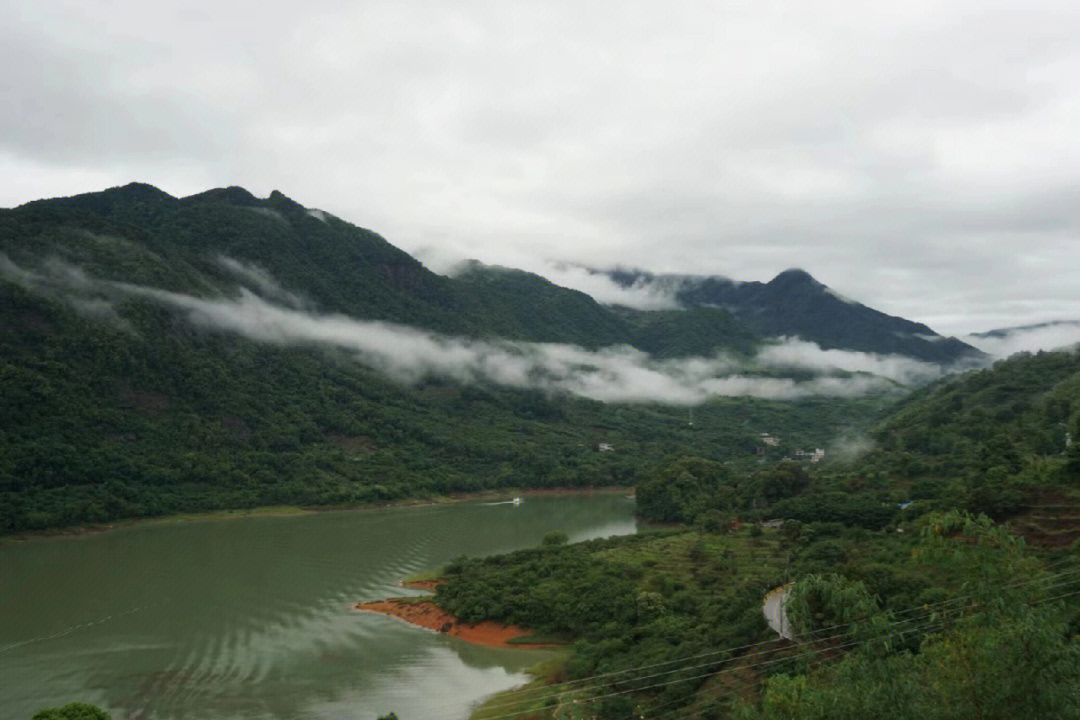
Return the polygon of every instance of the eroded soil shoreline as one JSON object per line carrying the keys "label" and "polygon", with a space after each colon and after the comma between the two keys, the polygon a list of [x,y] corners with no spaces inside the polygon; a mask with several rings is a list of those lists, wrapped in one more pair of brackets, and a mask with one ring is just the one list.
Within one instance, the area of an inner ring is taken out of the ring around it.
{"label": "eroded soil shoreline", "polygon": [[[356,603],[352,606],[354,610],[388,615],[417,626],[422,627],[473,643],[492,647],[533,649],[557,647],[549,644],[530,644],[510,641],[529,636],[532,631],[516,626],[509,626],[490,621],[475,623],[463,623],[431,601],[412,598],[398,598],[378,601]],[[420,581],[435,584],[439,581]],[[409,583],[415,588],[419,584]]]}

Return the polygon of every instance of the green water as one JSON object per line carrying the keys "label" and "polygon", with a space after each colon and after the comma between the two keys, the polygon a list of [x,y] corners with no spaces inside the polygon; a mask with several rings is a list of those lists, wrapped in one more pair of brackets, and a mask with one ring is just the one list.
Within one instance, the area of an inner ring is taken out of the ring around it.
{"label": "green water", "polygon": [[528,498],[519,506],[481,502],[399,509],[134,526],[94,536],[37,540],[0,548],[0,718],[27,719],[39,708],[82,699],[107,708],[115,718],[261,718],[370,720],[392,709],[404,720],[462,719],[480,698],[525,681],[522,671],[547,655],[542,651],[481,648],[383,616],[350,611],[351,603],[411,593],[394,585],[403,576],[440,566],[455,556],[492,554],[535,545],[546,533],[560,529],[574,540],[635,532],[631,500],[619,495]]}

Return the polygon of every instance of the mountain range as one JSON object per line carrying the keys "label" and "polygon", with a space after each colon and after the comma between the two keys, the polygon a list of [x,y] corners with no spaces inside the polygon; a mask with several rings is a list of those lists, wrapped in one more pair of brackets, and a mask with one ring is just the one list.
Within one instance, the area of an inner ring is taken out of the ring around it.
{"label": "mountain range", "polygon": [[[836,597],[890,625],[895,608],[924,608],[974,587],[1001,588],[1002,568],[1033,567],[1036,556],[966,511],[1005,520],[1033,546],[1065,551],[1078,543],[1075,493],[1080,457],[1080,353],[1021,353],[986,369],[949,373],[984,357],[961,342],[839,296],[802,270],[790,270],[765,283],[616,271],[608,276],[627,287],[663,286],[679,307],[653,311],[606,305],[531,273],[468,262],[450,277],[434,273],[378,235],[274,193],[264,200],[233,187],[178,199],[144,184],[0,210],[0,543],[6,535],[175,514],[269,506],[348,507],[521,488],[634,487],[641,517],[691,527],[641,536],[644,553],[614,541],[572,546],[553,533],[540,547],[483,561],[454,560],[435,599],[462,620],[494,619],[568,636],[583,632],[573,651],[591,668],[621,656],[630,669],[697,657],[711,647],[753,647],[762,630],[761,593],[795,578],[825,584],[818,598]],[[879,685],[885,657],[877,650],[861,660],[878,668],[850,696],[862,698]],[[538,584],[547,589],[540,616],[496,615],[536,597]],[[1021,609],[1063,596],[1051,582],[1027,599],[1009,600]],[[935,641],[915,638],[892,657],[930,656]],[[581,605],[574,627],[534,619]],[[997,659],[1003,646],[994,639],[976,650]],[[923,675],[907,674],[901,682],[918,690]],[[1016,628],[1039,627],[1020,614]],[[722,713],[728,706],[685,705]]]}
{"label": "mountain range", "polygon": [[[603,306],[584,293],[558,286],[535,274],[471,262],[451,277],[436,274],[374,232],[357,227],[324,212],[303,207],[276,191],[263,200],[238,187],[216,189],[179,199],[151,186],[137,183],[96,193],[38,201],[0,212],[1,249],[13,260],[36,263],[46,256],[62,258],[101,279],[143,284],[199,295],[234,291],[238,280],[251,287],[253,276],[241,277],[222,258],[263,270],[281,290],[303,299],[309,309],[359,318],[389,321],[449,334],[523,341],[569,343],[588,348],[627,344],[659,357],[706,355],[722,350],[746,353],[771,336],[797,337],[829,349],[843,349],[945,363],[977,358],[980,352],[954,338],[944,338],[922,324],[890,316],[841,297],[800,269],[787,271],[768,282],[737,282],[717,277],[655,276],[643,271],[610,271],[611,278],[624,285],[661,282],[675,287],[682,311],[649,312]],[[92,240],[104,236],[121,241],[110,244]]]}
{"label": "mountain range", "polygon": [[[179,199],[143,183],[0,210],[0,533],[140,516],[273,504],[348,505],[501,487],[634,484],[639,473],[685,452],[736,463],[756,463],[761,432],[782,436],[779,453],[826,444],[846,427],[865,425],[876,411],[903,391],[908,369],[921,377],[925,347],[945,347],[944,362],[971,356],[971,349],[945,340],[889,344],[893,328],[929,330],[867,309],[856,311],[866,329],[846,320],[854,310],[804,274],[787,274],[760,287],[761,311],[687,299],[682,309],[651,312],[608,306],[531,273],[471,263],[452,277],[436,274],[377,234],[274,193],[263,200],[240,188],[223,188]],[[809,339],[833,337],[847,365],[838,367],[815,346],[771,339],[776,331]],[[787,301],[798,325],[766,324]],[[913,347],[906,359],[875,357]],[[829,310],[815,321],[802,304]]]}
{"label": "mountain range", "polygon": [[767,282],[741,282],[718,276],[658,275],[638,270],[615,270],[604,273],[621,286],[642,288],[660,286],[686,308],[712,307],[725,309],[749,329],[762,336],[794,336],[816,343],[825,349],[843,349],[884,354],[902,355],[930,362],[947,363],[977,359],[980,354],[978,350],[955,338],[941,336],[926,325],[880,312],[839,294],[816,280],[803,269],[789,269]]}
{"label": "mountain range", "polygon": [[1059,329],[1071,329],[1080,328],[1080,320],[1057,320],[1046,322],[1001,328],[996,328],[985,332],[971,333],[972,337],[981,339],[994,338],[999,339],[1020,333],[1026,333]]}

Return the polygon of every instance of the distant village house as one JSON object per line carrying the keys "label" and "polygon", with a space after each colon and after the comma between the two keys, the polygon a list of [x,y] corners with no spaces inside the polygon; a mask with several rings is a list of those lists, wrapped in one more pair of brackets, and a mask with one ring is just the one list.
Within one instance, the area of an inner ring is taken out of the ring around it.
{"label": "distant village house", "polygon": [[819,463],[825,456],[825,450],[821,448],[817,448],[812,451],[805,451],[801,449],[796,449],[794,453],[794,459],[802,461],[807,461],[813,463]]}

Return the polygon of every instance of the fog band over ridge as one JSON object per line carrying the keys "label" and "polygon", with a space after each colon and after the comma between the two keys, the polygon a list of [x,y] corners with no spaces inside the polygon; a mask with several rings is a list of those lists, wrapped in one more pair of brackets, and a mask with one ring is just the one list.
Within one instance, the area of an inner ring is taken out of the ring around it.
{"label": "fog band over ridge", "polygon": [[[37,292],[60,294],[77,307],[89,304],[100,310],[104,298],[140,297],[182,311],[194,325],[217,331],[232,332],[258,342],[332,347],[354,353],[360,361],[401,382],[414,383],[432,375],[463,383],[488,382],[509,387],[567,393],[604,402],[694,405],[715,397],[750,397],[785,400],[816,396],[856,396],[939,376],[944,371],[939,366],[902,357],[823,349],[813,343],[785,338],[763,347],[752,360],[726,355],[657,360],[629,345],[590,350],[567,344],[477,339],[448,336],[412,327],[378,321],[361,320],[338,314],[318,314],[271,303],[242,285],[238,297],[205,298],[139,285],[94,279],[76,267],[52,259],[38,271],[27,270],[0,253],[0,277]],[[785,369],[823,374],[800,380],[776,375]],[[856,373],[841,377],[829,373]],[[751,373],[772,373],[765,377]]]}
{"label": "fog band over ridge", "polygon": [[1065,349],[1076,346],[1080,341],[1080,321],[1060,321],[1039,326],[1014,328],[1003,330],[999,334],[991,336],[985,333],[967,335],[963,340],[995,358],[1004,358],[1020,352],[1037,352],[1041,350]]}

